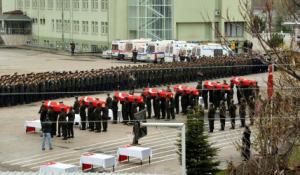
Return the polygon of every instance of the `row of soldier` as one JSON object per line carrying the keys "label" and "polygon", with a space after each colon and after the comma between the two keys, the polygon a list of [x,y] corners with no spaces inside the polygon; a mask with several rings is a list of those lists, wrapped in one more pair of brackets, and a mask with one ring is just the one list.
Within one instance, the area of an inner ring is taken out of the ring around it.
{"label": "row of soldier", "polygon": [[102,69],[86,71],[53,72],[33,73],[20,75],[18,74],[0,76],[0,106],[8,106],[34,102],[47,99],[52,99],[88,94],[93,94],[102,91],[121,90],[146,87],[151,86],[157,86],[167,84],[182,83],[201,80],[248,74],[266,71],[267,68],[258,57],[250,58],[248,56],[240,57],[227,57],[206,58],[202,58],[191,63],[185,62],[181,62],[158,64],[153,64],[117,67],[113,67],[109,69]]}

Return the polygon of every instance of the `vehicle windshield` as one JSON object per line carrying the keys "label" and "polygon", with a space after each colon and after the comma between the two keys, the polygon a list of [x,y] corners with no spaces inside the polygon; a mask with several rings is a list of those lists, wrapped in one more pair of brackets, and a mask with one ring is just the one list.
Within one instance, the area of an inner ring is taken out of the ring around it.
{"label": "vehicle windshield", "polygon": [[147,49],[148,54],[150,51],[150,53],[155,52],[155,46],[148,46]]}
{"label": "vehicle windshield", "polygon": [[112,46],[112,50],[119,50],[118,45],[119,44],[113,44]]}
{"label": "vehicle windshield", "polygon": [[131,51],[133,48],[133,44],[131,43],[127,43],[126,45],[126,49],[125,47],[126,51]]}
{"label": "vehicle windshield", "polygon": [[139,47],[141,48],[138,48],[138,53],[144,53],[145,49],[143,47]]}

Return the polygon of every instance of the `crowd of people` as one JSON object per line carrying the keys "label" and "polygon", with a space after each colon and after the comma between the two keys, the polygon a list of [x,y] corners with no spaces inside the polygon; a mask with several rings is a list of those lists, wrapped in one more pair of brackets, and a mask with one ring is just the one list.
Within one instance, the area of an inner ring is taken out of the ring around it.
{"label": "crowd of people", "polygon": [[127,66],[114,67],[107,69],[101,69],[85,71],[77,71],[49,72],[22,74],[4,75],[0,76],[0,107],[10,106],[29,103],[49,99],[54,99],[64,97],[78,96],[85,94],[93,94],[105,91],[122,90],[129,90],[134,88],[151,87],[167,84],[182,83],[217,78],[250,74],[267,71],[267,67],[258,56],[246,56],[230,57],[225,56],[212,58],[206,57],[190,62],[178,62],[159,64],[154,64]]}

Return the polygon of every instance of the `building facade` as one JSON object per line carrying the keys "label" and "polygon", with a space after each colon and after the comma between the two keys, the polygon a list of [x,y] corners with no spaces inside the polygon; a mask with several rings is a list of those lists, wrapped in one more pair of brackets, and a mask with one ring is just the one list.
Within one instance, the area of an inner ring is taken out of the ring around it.
{"label": "building facade", "polygon": [[[246,36],[245,30],[244,21],[239,11],[239,0],[154,0],[3,0],[3,11],[21,10],[33,20],[32,29],[33,39],[32,44],[54,48],[69,48],[69,42],[75,42],[77,50],[86,52],[91,51],[95,51],[106,48],[112,40],[120,39],[151,38],[155,40],[169,40],[173,39],[178,40],[210,42],[219,40],[221,35],[228,37],[229,40],[245,40]],[[222,17],[230,17],[230,23]]]}

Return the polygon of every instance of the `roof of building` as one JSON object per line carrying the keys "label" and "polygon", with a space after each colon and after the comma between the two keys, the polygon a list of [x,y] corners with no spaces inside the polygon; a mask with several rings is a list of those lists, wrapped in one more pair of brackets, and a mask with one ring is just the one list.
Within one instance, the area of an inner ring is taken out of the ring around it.
{"label": "roof of building", "polygon": [[1,16],[0,14],[0,20],[9,21],[32,21],[32,19],[25,15],[24,14],[23,12],[19,10],[15,10],[15,11],[4,12]]}

